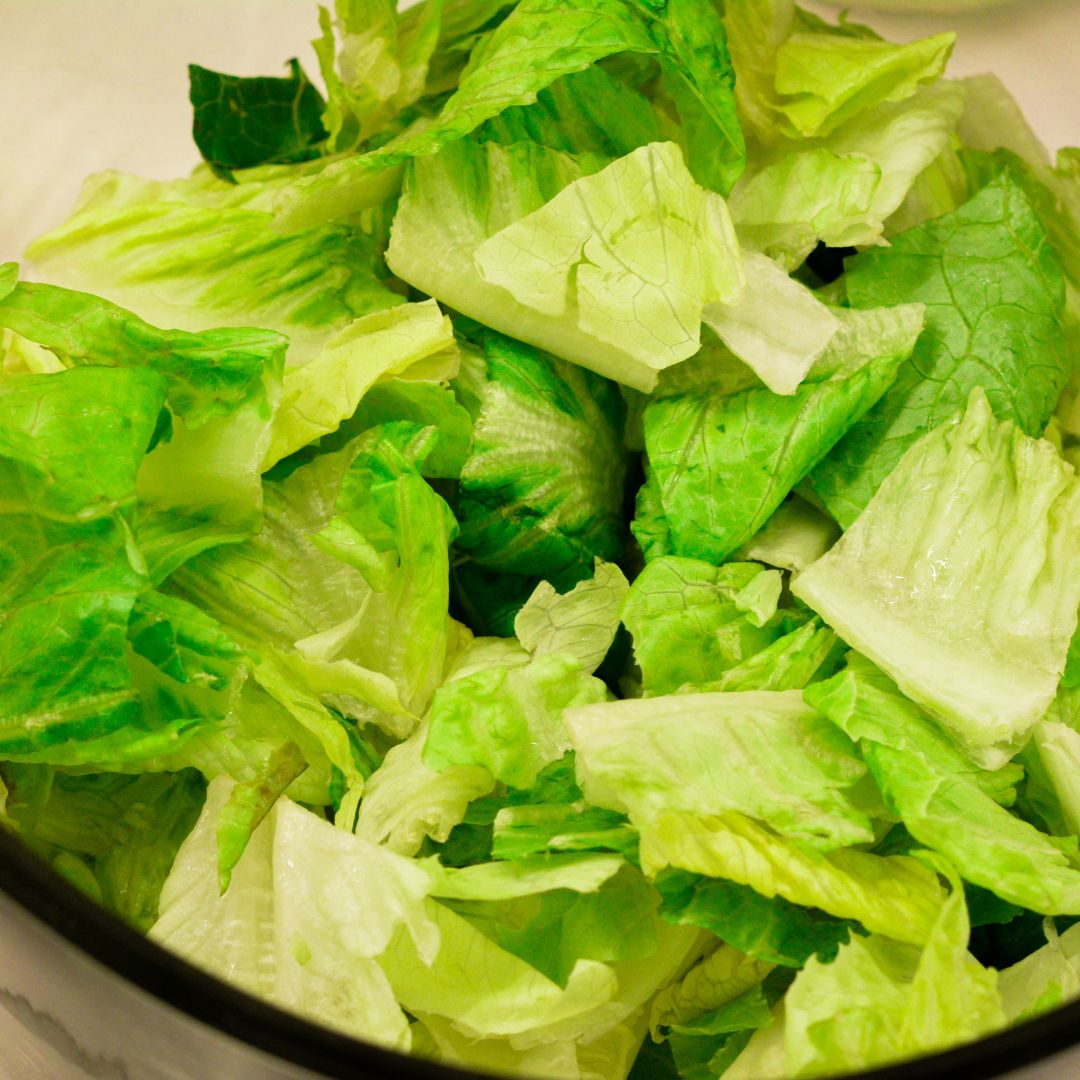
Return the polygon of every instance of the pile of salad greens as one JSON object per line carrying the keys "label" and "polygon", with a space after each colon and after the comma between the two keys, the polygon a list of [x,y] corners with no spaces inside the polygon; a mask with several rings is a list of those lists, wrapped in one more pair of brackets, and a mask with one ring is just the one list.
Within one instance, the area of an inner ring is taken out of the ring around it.
{"label": "pile of salad greens", "polygon": [[205,161],[189,178],[164,183],[113,173],[90,178],[75,213],[0,276],[0,820],[75,885],[155,940],[256,995],[357,1038],[482,1071],[570,1080],[756,1080],[833,1075],[970,1041],[1080,995],[1080,481],[1080,149],[1049,158],[996,78],[944,79],[953,34],[896,46],[851,21],[829,24],[783,0],[431,0],[397,13],[392,0],[338,0],[315,45],[324,93],[293,60],[284,77],[246,78],[191,68],[194,139]]}

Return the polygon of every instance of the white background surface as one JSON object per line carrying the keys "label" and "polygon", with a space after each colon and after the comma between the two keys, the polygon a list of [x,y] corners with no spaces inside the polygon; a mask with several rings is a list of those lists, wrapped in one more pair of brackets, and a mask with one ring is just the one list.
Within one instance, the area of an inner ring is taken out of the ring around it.
{"label": "white background surface", "polygon": [[[17,258],[30,238],[61,221],[70,210],[85,174],[110,167],[162,178],[185,173],[198,161],[191,140],[186,68],[188,61],[236,74],[279,74],[290,57],[298,56],[310,75],[316,67],[309,42],[318,32],[314,0],[0,0],[0,260]],[[865,14],[858,16],[898,41],[952,27],[961,33],[950,71],[958,76],[992,69],[1003,78],[1051,149],[1080,142],[1080,0],[1018,0],[988,12],[946,16]],[[829,6],[811,1],[808,6],[825,13]]]}
{"label": "white background surface", "polygon": [[[162,178],[184,173],[198,161],[191,140],[186,68],[188,61],[236,74],[279,74],[288,58],[298,56],[310,74],[316,66],[308,43],[318,29],[312,0],[0,0],[0,261],[18,257],[30,238],[66,217],[86,173],[111,167]],[[1080,142],[1080,0],[1023,0],[987,13],[937,17],[867,14],[859,17],[898,41],[945,29],[957,28],[961,35],[949,73],[962,76],[990,69],[1000,75],[1021,103],[1036,130],[1051,149]],[[18,1037],[7,1014],[0,1009],[0,1042],[10,1050]],[[0,1057],[1,1080],[24,1080],[3,1067]],[[808,4],[821,13],[825,4]]]}

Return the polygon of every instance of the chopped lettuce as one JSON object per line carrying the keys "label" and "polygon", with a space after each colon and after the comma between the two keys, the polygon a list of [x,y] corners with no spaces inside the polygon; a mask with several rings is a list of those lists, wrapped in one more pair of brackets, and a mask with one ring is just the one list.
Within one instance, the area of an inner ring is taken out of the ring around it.
{"label": "chopped lettuce", "polygon": [[1080,540],[1080,490],[1069,467],[1048,442],[1027,437],[1012,421],[996,421],[984,392],[975,389],[965,414],[953,416],[914,444],[835,547],[797,576],[792,590],[822,616],[846,641],[884,669],[908,696],[928,710],[977,763],[999,769],[1019,750],[1054,698],[1076,623],[1080,584],[1069,570]]}
{"label": "chopped lettuce", "polygon": [[198,168],[185,179],[93,176],[70,218],[30,247],[31,273],[0,263],[0,822],[85,895],[199,968],[346,1037],[470,1072],[567,1080],[782,1080],[874,1068],[972,1040],[1080,997],[1080,574],[1080,185],[1080,150],[1048,154],[996,78],[944,79],[954,34],[895,44],[842,15],[836,24],[782,0],[425,0],[334,0],[318,10],[318,90],[295,59],[278,78],[189,69]]}
{"label": "chopped lettuce", "polygon": [[1006,171],[956,211],[894,237],[890,246],[857,255],[843,280],[853,308],[873,307],[915,301],[926,305],[925,328],[910,359],[881,400],[845,436],[810,476],[814,491],[843,527],[851,524],[916,440],[963,409],[973,388],[983,388],[1001,420],[1014,420],[1027,435],[1040,436],[1066,380],[1069,363],[1062,330],[1065,294],[1061,267],[1020,184]]}

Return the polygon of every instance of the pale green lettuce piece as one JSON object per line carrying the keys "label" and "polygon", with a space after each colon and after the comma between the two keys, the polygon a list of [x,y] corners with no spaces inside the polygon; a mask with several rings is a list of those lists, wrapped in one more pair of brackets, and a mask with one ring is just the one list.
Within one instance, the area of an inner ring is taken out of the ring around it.
{"label": "pale green lettuce piece", "polygon": [[716,561],[727,558],[763,526],[793,488],[890,388],[900,364],[910,355],[922,326],[922,310],[916,304],[858,313],[837,309],[839,330],[803,384],[788,398],[758,386],[732,393],[722,386],[663,396],[649,403],[644,414],[645,439],[653,484],[670,534],[669,550],[678,555]]}
{"label": "pale green lettuce piece", "polygon": [[324,120],[332,149],[341,151],[353,148],[392,123],[397,114],[415,102],[424,93],[430,59],[439,41],[442,7],[439,1],[422,4],[407,25],[399,21],[394,0],[335,0],[335,20],[328,9],[320,6],[321,37],[313,43],[328,94]]}
{"label": "pale green lettuce piece", "polygon": [[1073,868],[1066,853],[1048,836],[1004,808],[1014,800],[1018,770],[1014,765],[991,774],[977,770],[920,710],[864,663],[804,692],[809,702],[856,741],[887,805],[919,843],[947,857],[963,878],[1017,905],[1044,913],[1080,913],[1080,872]]}
{"label": "pale green lettuce piece", "polygon": [[153,371],[138,369],[80,368],[51,375],[21,375],[0,381],[0,511],[5,539],[0,558],[0,586],[5,614],[0,623],[0,747],[5,756],[59,748],[70,740],[91,740],[120,732],[139,717],[140,705],[128,662],[127,627],[136,598],[148,585],[147,571],[133,534],[136,475],[152,437],[166,393],[165,381]]}
{"label": "pale green lettuce piece", "polygon": [[475,415],[473,440],[463,468],[455,510],[461,528],[457,546],[479,565],[501,572],[542,577],[561,589],[589,575],[596,557],[614,561],[622,552],[624,542],[623,489],[626,455],[622,445],[623,403],[616,386],[583,369],[496,334],[474,328],[483,348],[482,355],[465,355],[456,390]]}
{"label": "pale green lettuce piece", "polygon": [[[38,276],[60,285],[90,291],[134,311],[153,324],[197,332],[220,326],[263,327],[289,336],[289,363],[299,365],[317,356],[324,342],[359,316],[400,303],[402,298],[386,286],[380,258],[386,224],[378,219],[371,232],[315,221],[315,227],[298,232],[278,232],[273,225],[273,200],[309,173],[325,168],[322,160],[300,165],[267,167],[238,173],[239,184],[229,184],[202,168],[186,180],[154,181],[114,172],[100,174],[88,180],[73,217],[32,244],[27,255]],[[399,180],[391,171],[382,180],[377,204],[392,196]]]}
{"label": "pale green lettuce piece", "polygon": [[1000,768],[1019,749],[1053,700],[1076,622],[1080,583],[1070,571],[1080,551],[1080,490],[1072,471],[1049,443],[1027,437],[1013,422],[996,422],[984,392],[974,390],[967,411],[946,421],[912,447],[838,544],[795,578],[791,588],[850,644],[885,670],[905,693],[934,716],[974,761],[988,768]]}
{"label": "pale green lettuce piece", "polygon": [[561,757],[571,744],[563,722],[563,714],[568,708],[603,701],[608,694],[602,682],[585,673],[577,661],[561,655],[545,655],[519,668],[495,667],[456,679],[436,691],[429,716],[429,729],[423,752],[424,764],[437,770],[452,766],[482,766],[497,779],[515,788],[530,788],[543,767]]}
{"label": "pale green lettuce piece", "polygon": [[1025,193],[1009,173],[997,177],[957,211],[895,236],[890,247],[864,252],[851,261],[844,276],[848,298],[855,309],[916,301],[926,305],[926,328],[890,390],[845,436],[810,477],[815,492],[842,526],[849,526],[908,449],[922,435],[964,408],[973,387],[984,388],[999,418],[1015,420],[1027,435],[1040,436],[1066,380],[1069,365],[1062,329],[1065,295],[1061,268]]}
{"label": "pale green lettuce piece", "polygon": [[568,655],[577,660],[585,671],[592,672],[599,666],[611,645],[619,625],[622,606],[629,588],[625,576],[616,565],[597,559],[593,577],[577,584],[568,593],[560,594],[546,581],[540,584],[515,619],[516,637],[533,656],[552,654]]}
{"label": "pale green lettuce piece", "polygon": [[365,783],[356,830],[358,835],[403,855],[416,855],[427,836],[437,842],[445,842],[453,828],[462,821],[471,802],[491,792],[497,783],[487,768],[479,765],[463,765],[434,769],[422,760],[429,729],[425,719],[408,739],[389,750],[382,763]]}
{"label": "pale green lettuce piece", "polygon": [[140,508],[138,531],[151,576],[159,581],[182,562],[208,547],[244,538],[258,526],[262,502],[259,460],[269,438],[270,424],[277,401],[287,340],[271,330],[220,328],[197,333],[157,329],[130,312],[90,294],[26,282],[17,286],[0,304],[0,324],[51,351],[65,367],[83,365],[148,367],[165,377],[171,421],[140,470],[137,492],[146,505]]}
{"label": "pale green lettuce piece", "polygon": [[772,964],[762,963],[727,945],[722,944],[686,973],[680,981],[666,988],[653,1000],[650,1010],[650,1028],[655,1038],[659,1038],[663,1029],[685,1024],[717,1009],[757,986],[772,969]]}
{"label": "pale green lettuce piece", "polygon": [[422,962],[431,963],[440,948],[440,930],[425,905],[435,878],[431,866],[409,860],[336,828],[295,804],[280,801],[268,819],[256,829],[224,896],[218,894],[216,840],[218,818],[233,786],[227,781],[215,781],[210,788],[203,816],[182,847],[162,894],[161,917],[150,932],[151,938],[193,963],[289,1010],[365,1040],[406,1050],[410,1044],[408,1024],[376,960],[407,935]]}
{"label": "pale green lettuce piece", "polygon": [[459,869],[445,868],[431,893],[438,898],[473,902],[514,900],[556,890],[569,890],[580,893],[593,893],[611,879],[627,864],[617,855],[593,854],[567,854],[563,855],[539,855],[501,862],[480,863]]}
{"label": "pale green lettuce piece", "polygon": [[[783,586],[779,574],[769,574],[759,583],[764,567],[749,562],[717,567],[703,561],[659,555],[649,562],[635,579],[623,606],[623,623],[634,638],[635,657],[645,691],[664,693],[681,685],[705,682],[775,640],[780,633],[770,625]],[[675,665],[674,670],[665,669],[665,658]],[[730,624],[731,628],[719,634],[719,628]],[[760,601],[773,598],[765,607]]]}
{"label": "pale green lettuce piece", "polygon": [[475,265],[484,283],[502,290],[532,313],[531,324],[514,324],[511,313],[479,310],[475,297],[466,312],[575,362],[646,392],[654,387],[657,372],[692,355],[698,349],[703,307],[716,302],[734,303],[744,287],[737,246],[724,200],[696,185],[676,144],[653,143],[622,157],[600,171],[569,184],[541,208],[496,232],[475,249]]}
{"label": "pale green lettuce piece", "polygon": [[760,253],[748,252],[742,260],[746,286],[737,301],[707,303],[703,310],[702,319],[740,360],[750,367],[765,385],[776,394],[792,395],[844,325],[808,288],[790,278],[780,266]]}
{"label": "pale green lettuce piece", "polygon": [[929,939],[943,901],[943,891],[935,874],[909,856],[880,856],[845,847],[826,853],[789,841],[734,810],[712,817],[672,811],[640,825],[642,869],[650,877],[669,866],[750,886],[765,897],[780,896],[793,903],[820,909],[838,917],[857,920],[871,932],[883,934],[899,941],[921,944]]}
{"label": "pale green lettuce piece", "polygon": [[1032,733],[1032,742],[1058,802],[1063,823],[1069,835],[1080,835],[1080,732],[1063,723],[1044,719],[1037,724]]}
{"label": "pale green lettuce piece", "polygon": [[1048,941],[1046,945],[999,973],[999,988],[1007,1019],[1011,1023],[1020,1022],[1080,997],[1080,930],[1074,925],[1059,936],[1050,919],[1045,924]]}
{"label": "pale green lettuce piece", "polygon": [[[969,924],[962,890],[949,896],[922,951],[875,936],[852,939],[830,964],[811,959],[784,997],[782,1033],[786,1076],[816,1076],[858,1070],[930,1052],[975,1039],[1005,1025],[994,971],[982,967],[967,951]],[[729,1075],[749,1076],[748,1067],[760,1049],[752,1042],[745,1052],[748,1061],[737,1063]]]}
{"label": "pale green lettuce piece", "polygon": [[613,0],[524,0],[473,52],[454,94],[433,121],[413,125],[387,144],[367,154],[335,160],[316,174],[302,178],[278,200],[279,221],[290,229],[354,214],[370,205],[384,171],[409,159],[435,154],[509,108],[533,104],[540,92],[561,77],[577,73],[606,58],[628,53],[656,59],[688,133],[691,169],[698,181],[726,193],[742,169],[746,151],[734,109],[733,74],[727,53],[723,25],[716,9],[701,0],[676,0],[659,9]]}
{"label": "pale green lettuce piece", "polygon": [[622,620],[633,637],[635,657],[642,672],[642,686],[647,695],[664,695],[685,685],[711,682],[784,634],[773,618],[782,585],[779,574],[752,563],[733,563],[718,567],[699,560],[663,556],[648,563],[631,586],[622,611]]}
{"label": "pale green lettuce piece", "polygon": [[156,921],[160,892],[180,846],[199,816],[205,792],[203,780],[192,770],[175,774],[132,776],[104,773],[88,776],[72,776],[45,766],[14,766],[6,762],[1,767],[14,792],[4,824],[56,867],[60,857],[89,873],[96,900],[144,933]]}
{"label": "pale green lettuce piece", "polygon": [[800,690],[778,692],[741,692],[685,695],[614,702],[569,709],[564,718],[576,756],[579,781],[589,804],[628,813],[637,826],[671,810],[715,816],[734,810],[767,823],[778,832],[823,850],[873,841],[870,819],[853,803],[851,790],[866,773],[850,742],[803,702]]}
{"label": "pale green lettuce piece", "polygon": [[719,679],[709,683],[689,684],[678,689],[677,693],[732,692],[737,691],[780,691],[801,689],[815,679],[823,665],[832,668],[830,662],[843,647],[833,631],[821,625],[820,620],[813,618],[726,671]]}
{"label": "pale green lettuce piece", "polygon": [[734,554],[734,558],[747,561],[755,561],[784,570],[799,571],[825,554],[842,534],[835,522],[802,497],[793,494],[778,507],[760,530]]}
{"label": "pale green lettuce piece", "polygon": [[443,676],[451,632],[449,614],[449,546],[456,533],[456,522],[445,501],[426,483],[417,466],[431,450],[437,437],[436,431],[400,421],[375,427],[358,439],[350,453],[355,455],[342,479],[332,519],[312,537],[313,544],[361,572],[372,592],[364,605],[331,648],[343,658],[391,678],[405,712],[422,716]]}
{"label": "pale green lettuce piece", "polygon": [[[826,138],[782,141],[753,163],[733,191],[729,205],[741,241],[792,268],[800,264],[819,240],[832,248],[880,243],[883,231],[898,232],[893,218],[934,162],[946,154],[964,104],[963,89],[956,84],[943,82],[919,90],[910,98],[854,117]],[[966,198],[966,185],[960,184]]]}
{"label": "pale green lettuce piece", "polygon": [[778,98],[778,125],[782,133],[791,137],[827,136],[849,118],[865,110],[911,97],[920,86],[941,76],[956,39],[955,33],[944,33],[902,45],[867,38],[843,37],[834,34],[796,32],[776,51],[775,88]]}
{"label": "pale green lettuce piece", "polygon": [[[353,416],[367,391],[379,381],[404,374],[416,365],[423,364],[454,345],[453,333],[449,318],[443,315],[434,301],[397,306],[359,318],[328,340],[317,357],[306,365],[285,370],[281,401],[273,425],[271,443],[261,464],[264,470],[303,446],[337,430],[339,426]],[[456,367],[446,372],[448,376],[456,374]]]}

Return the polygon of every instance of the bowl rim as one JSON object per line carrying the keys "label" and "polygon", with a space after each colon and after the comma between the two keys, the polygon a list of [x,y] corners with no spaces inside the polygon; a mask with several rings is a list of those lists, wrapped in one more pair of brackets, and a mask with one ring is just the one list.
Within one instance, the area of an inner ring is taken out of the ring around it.
{"label": "bowl rim", "polygon": [[[102,966],[160,1002],[219,1033],[320,1076],[343,1080],[365,1075],[395,1080],[475,1080],[492,1074],[468,1071],[379,1047],[303,1019],[199,969],[139,933],[75,888],[8,830],[0,826],[0,892],[15,902],[25,913]],[[971,1080],[987,1080],[1038,1062],[1080,1044],[1080,1003],[1079,999],[980,1040],[922,1057],[849,1075],[854,1080],[940,1080],[962,1076]]]}

